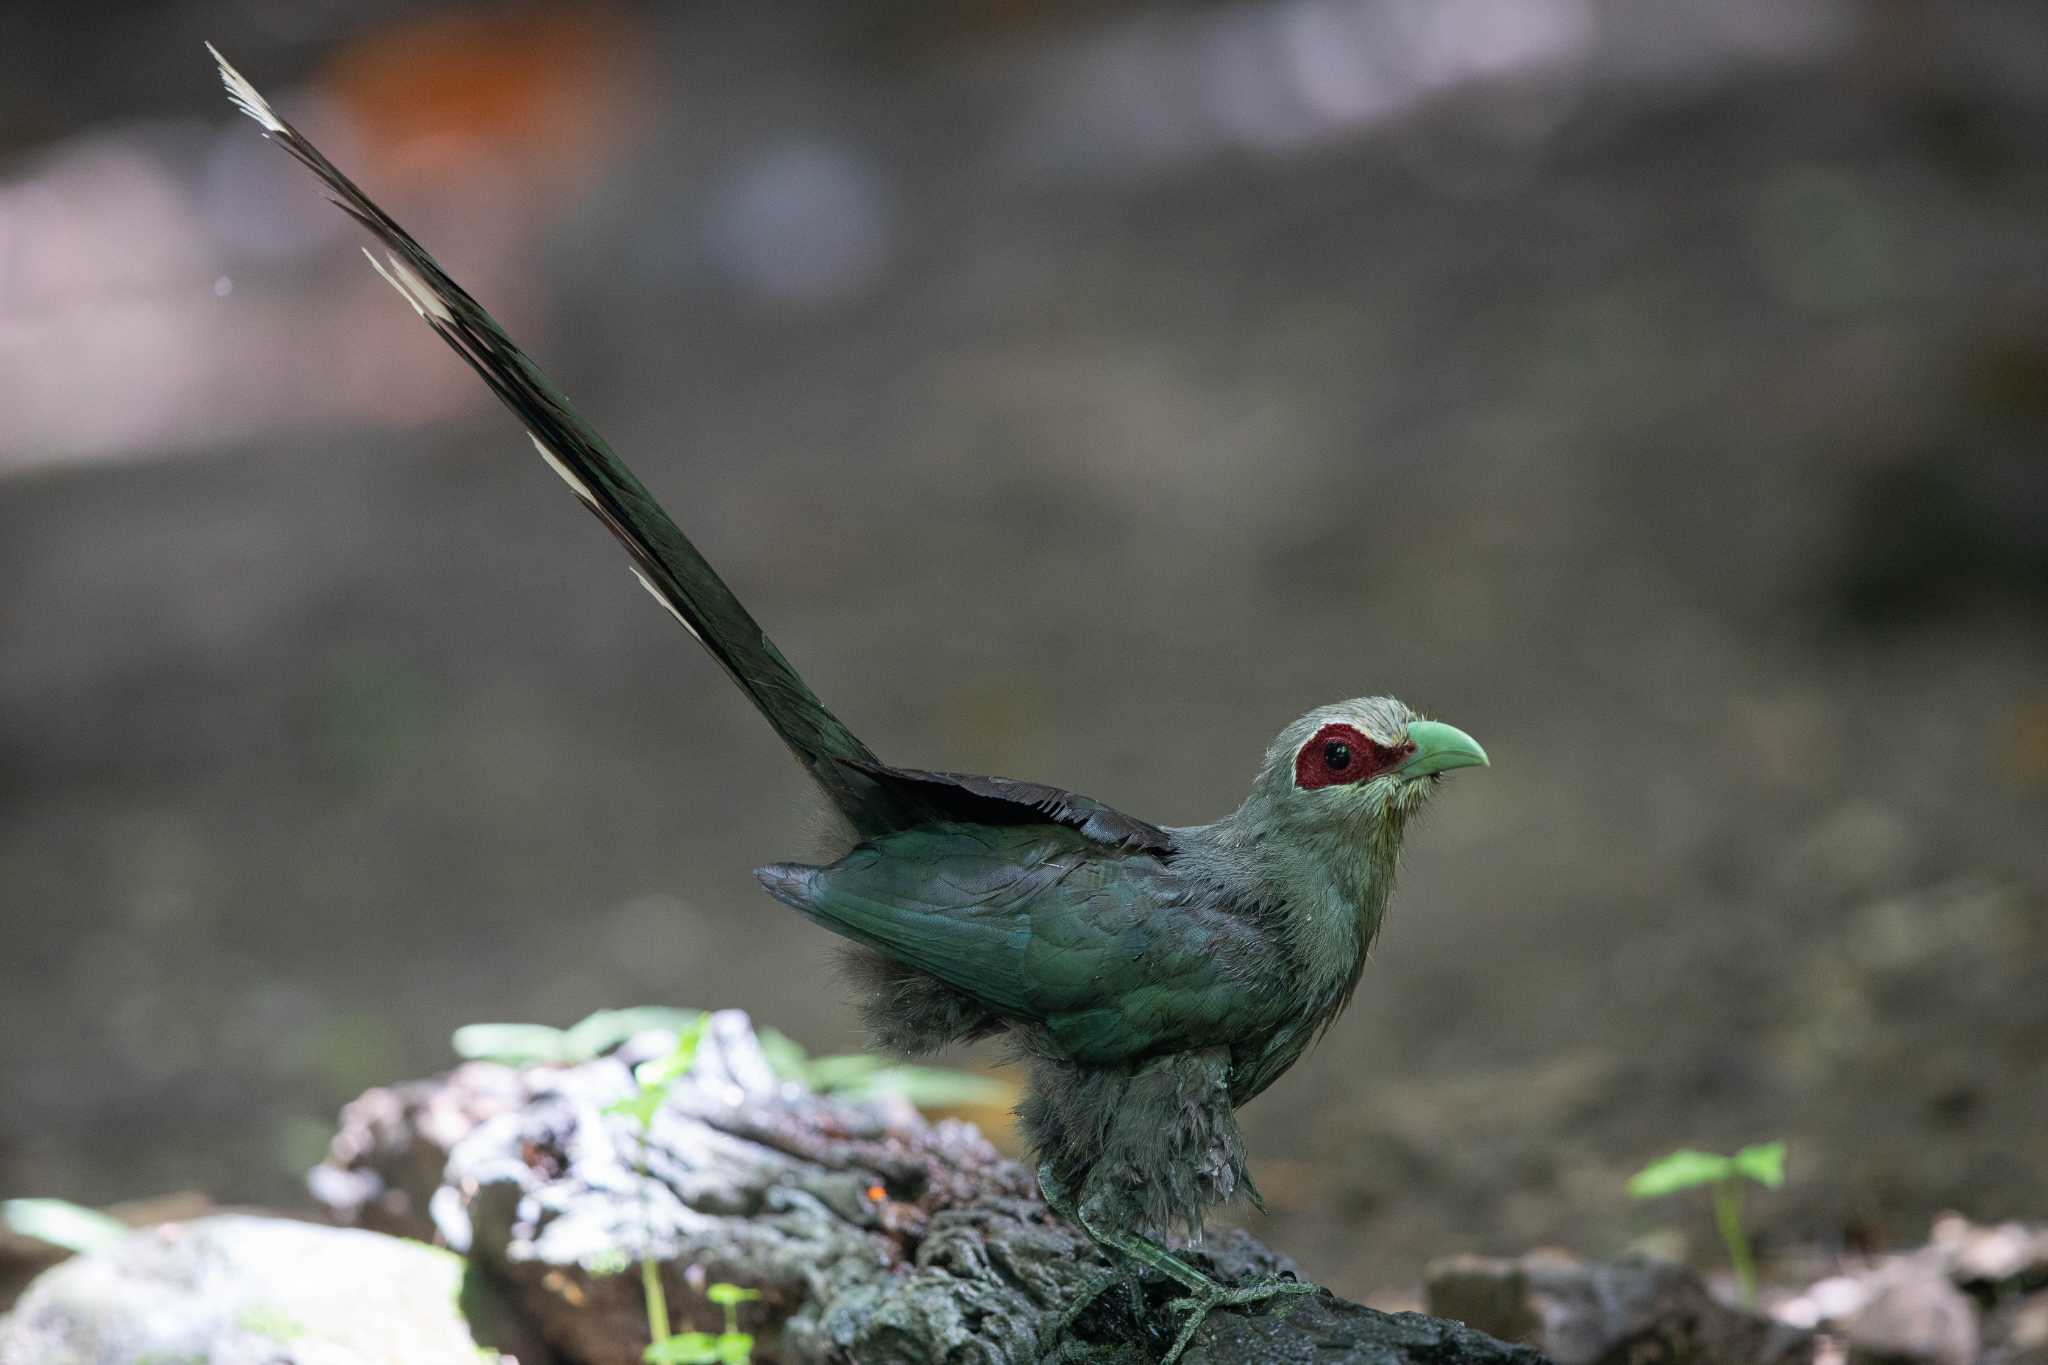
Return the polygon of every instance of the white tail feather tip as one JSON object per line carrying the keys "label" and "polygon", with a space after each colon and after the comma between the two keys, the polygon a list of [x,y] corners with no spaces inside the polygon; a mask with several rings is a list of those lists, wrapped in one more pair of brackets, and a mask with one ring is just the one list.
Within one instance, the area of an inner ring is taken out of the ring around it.
{"label": "white tail feather tip", "polygon": [[529,437],[536,450],[578,498],[592,506],[596,506],[596,499],[585,483],[557,456],[537,434],[529,431]]}
{"label": "white tail feather tip", "polygon": [[455,320],[452,313],[421,277],[397,256],[387,253],[388,270],[366,247],[362,252],[380,275],[397,290],[423,319],[435,319],[452,325]]}
{"label": "white tail feather tip", "polygon": [[209,42],[205,45],[217,64],[222,82],[234,104],[270,132],[284,133],[286,129],[265,98]]}
{"label": "white tail feather tip", "polygon": [[416,301],[416,306],[444,322],[452,324],[455,320],[452,313],[433,288],[402,258],[387,253],[387,258],[400,281]]}
{"label": "white tail feather tip", "polygon": [[425,312],[406,286],[379,262],[367,247],[360,248],[366,259],[377,273],[398,292],[424,318]]}
{"label": "white tail feather tip", "polygon": [[697,631],[674,604],[656,586],[637,565],[628,565],[635,577],[646,591],[695,638],[701,639]]}

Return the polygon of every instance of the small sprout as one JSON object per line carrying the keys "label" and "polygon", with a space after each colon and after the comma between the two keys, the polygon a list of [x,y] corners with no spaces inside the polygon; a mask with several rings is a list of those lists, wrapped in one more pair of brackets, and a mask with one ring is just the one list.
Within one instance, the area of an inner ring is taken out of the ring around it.
{"label": "small sprout", "polygon": [[654,1115],[666,1100],[671,1086],[692,1069],[710,1016],[700,1014],[678,1033],[675,1045],[668,1054],[636,1065],[633,1073],[636,1086],[634,1093],[606,1107],[605,1113],[632,1117],[644,1134],[651,1129]]}
{"label": "small sprout", "polygon": [[41,1198],[0,1200],[0,1226],[18,1235],[46,1243],[74,1253],[83,1254],[110,1245],[128,1235],[130,1228],[108,1215],[64,1200]]}
{"label": "small sprout", "polygon": [[635,1081],[643,1088],[659,1086],[664,1087],[688,1074],[693,1067],[709,1017],[700,1015],[697,1019],[677,1032],[675,1045],[670,1052],[660,1057],[640,1063],[634,1070]]}
{"label": "small sprout", "polygon": [[688,1332],[673,1335],[651,1342],[641,1356],[646,1365],[721,1365],[717,1336],[711,1333]]}
{"label": "small sprout", "polygon": [[1741,1289],[1742,1302],[1753,1307],[1756,1301],[1756,1274],[1751,1247],[1741,1221],[1743,1181],[1748,1180],[1775,1189],[1784,1183],[1784,1141],[1747,1146],[1730,1157],[1684,1148],[1646,1166],[1628,1181],[1628,1192],[1636,1199],[1657,1198],[1695,1187],[1712,1186],[1716,1224]]}
{"label": "small sprout", "polygon": [[688,1332],[674,1335],[650,1344],[643,1353],[642,1360],[648,1365],[749,1365],[754,1338],[751,1334],[735,1332],[718,1333]]}
{"label": "small sprout", "polygon": [[706,1298],[723,1308],[725,1320],[724,1332],[717,1338],[719,1354],[714,1358],[722,1365],[749,1365],[753,1336],[739,1331],[737,1311],[739,1304],[758,1300],[763,1296],[759,1290],[724,1282],[715,1282],[706,1289]]}
{"label": "small sprout", "polygon": [[642,1258],[641,1264],[643,1294],[650,1332],[650,1342],[657,1344],[669,1339],[669,1321],[664,1290],[657,1262],[649,1255]]}
{"label": "small sprout", "polygon": [[633,1094],[605,1107],[604,1113],[632,1117],[643,1131],[650,1129],[655,1112],[666,1097],[666,1086],[658,1089],[637,1089]]}
{"label": "small sprout", "polygon": [[715,1282],[706,1289],[706,1297],[711,1302],[722,1306],[731,1307],[744,1302],[759,1300],[762,1296],[761,1291],[724,1282]]}

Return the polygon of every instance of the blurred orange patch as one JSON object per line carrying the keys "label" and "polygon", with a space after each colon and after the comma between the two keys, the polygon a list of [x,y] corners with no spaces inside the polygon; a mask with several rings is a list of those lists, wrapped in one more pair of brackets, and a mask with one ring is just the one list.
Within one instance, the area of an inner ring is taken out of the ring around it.
{"label": "blurred orange patch", "polygon": [[571,174],[615,136],[633,62],[630,25],[608,5],[596,4],[566,8],[470,9],[387,25],[339,49],[319,73],[320,88],[342,105],[376,166],[424,179],[460,169],[479,141],[522,160],[522,172]]}

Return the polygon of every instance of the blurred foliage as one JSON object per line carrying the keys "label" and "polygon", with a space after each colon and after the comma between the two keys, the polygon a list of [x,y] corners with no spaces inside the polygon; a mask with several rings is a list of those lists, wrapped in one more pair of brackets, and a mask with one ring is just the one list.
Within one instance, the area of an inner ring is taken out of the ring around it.
{"label": "blurred foliage", "polygon": [[62,1200],[45,1198],[20,1198],[0,1202],[0,1226],[20,1235],[76,1253],[86,1253],[114,1243],[127,1235],[130,1228],[107,1214]]}
{"label": "blurred foliage", "polygon": [[[453,1049],[464,1058],[517,1066],[569,1066],[606,1054],[637,1033],[656,1029],[678,1034],[677,1050],[662,1062],[669,1080],[686,1073],[707,1016],[703,1011],[675,1007],[643,1006],[599,1011],[565,1029],[531,1023],[482,1023],[463,1026],[453,1034]],[[813,1055],[778,1029],[762,1027],[757,1032],[765,1057],[777,1076],[817,1093],[859,1100],[893,1095],[923,1109],[1004,1103],[1012,1097],[1013,1088],[1001,1080],[953,1069],[900,1063],[872,1054]],[[644,1063],[635,1071],[645,1094],[650,1088],[653,1063]]]}
{"label": "blurred foliage", "polygon": [[513,1066],[571,1066],[605,1054],[641,1031],[662,1030],[682,1034],[701,1025],[704,1011],[658,1006],[646,1006],[596,1011],[566,1029],[531,1023],[478,1023],[457,1028],[451,1042],[457,1054],[468,1060],[485,1060]]}

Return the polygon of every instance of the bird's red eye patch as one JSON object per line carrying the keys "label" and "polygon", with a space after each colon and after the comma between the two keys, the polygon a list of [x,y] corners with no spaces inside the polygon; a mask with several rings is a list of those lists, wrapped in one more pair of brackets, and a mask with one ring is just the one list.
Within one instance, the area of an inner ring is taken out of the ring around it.
{"label": "bird's red eye patch", "polygon": [[1296,785],[1304,790],[1363,781],[1401,762],[1413,744],[1392,748],[1379,744],[1351,725],[1333,722],[1324,726],[1298,751],[1296,761]]}

